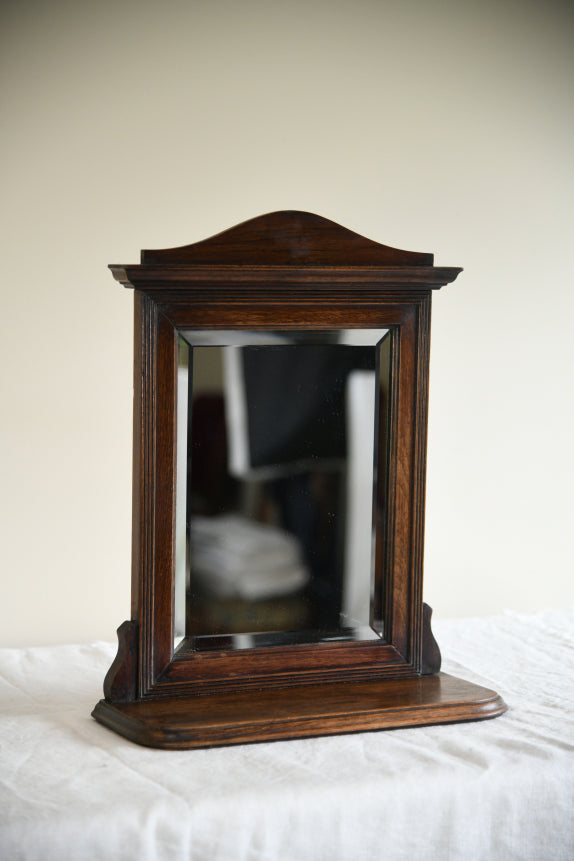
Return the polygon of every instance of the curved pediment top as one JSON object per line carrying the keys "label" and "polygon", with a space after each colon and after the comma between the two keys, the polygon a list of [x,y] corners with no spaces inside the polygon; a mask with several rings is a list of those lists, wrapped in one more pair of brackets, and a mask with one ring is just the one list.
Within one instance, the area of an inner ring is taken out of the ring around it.
{"label": "curved pediment top", "polygon": [[200,242],[176,248],[141,251],[141,264],[182,265],[325,266],[369,266],[393,267],[433,266],[433,255],[396,249],[373,241],[330,220],[308,212],[290,210],[270,213],[246,221]]}

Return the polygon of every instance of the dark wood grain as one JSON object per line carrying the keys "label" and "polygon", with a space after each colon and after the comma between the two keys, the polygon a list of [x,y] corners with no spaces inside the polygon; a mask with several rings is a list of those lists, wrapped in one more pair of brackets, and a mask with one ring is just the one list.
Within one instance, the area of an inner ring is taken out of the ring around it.
{"label": "dark wood grain", "polygon": [[489,719],[503,714],[507,707],[495,691],[443,674],[415,679],[395,680],[259,691],[246,694],[220,694],[207,697],[158,700],[112,705],[102,699],[92,713],[99,722],[142,745],[172,749],[185,749],[351,732],[390,729],[401,727]]}
{"label": "dark wood grain", "polygon": [[193,282],[194,291],[202,295],[206,289],[211,297],[230,298],[240,301],[243,295],[270,299],[269,290],[281,292],[295,291],[296,297],[304,299],[307,287],[311,286],[318,290],[332,290],[346,296],[361,289],[372,293],[384,288],[407,292],[421,289],[438,289],[453,281],[462,270],[456,267],[366,266],[291,267],[257,264],[246,266],[221,265],[201,266],[168,264],[164,265],[129,265],[111,264],[109,268],[116,279],[125,287],[148,291],[176,292],[188,289]]}
{"label": "dark wood grain", "polygon": [[432,631],[431,626],[432,609],[428,604],[423,603],[422,642],[422,663],[421,670],[423,674],[435,674],[439,672],[442,660],[441,653]]}
{"label": "dark wood grain", "polygon": [[106,700],[113,702],[130,702],[136,698],[137,684],[137,664],[138,654],[137,623],[129,620],[122,623],[117,631],[118,639],[118,652],[105,678],[103,687]]}
{"label": "dark wood grain", "polygon": [[371,265],[432,266],[433,255],[395,249],[370,240],[331,221],[311,213],[298,211],[279,211],[251,219],[200,242],[177,248],[141,251],[141,264],[165,264],[192,263],[206,265],[232,264],[246,266],[262,262],[266,265]]}
{"label": "dark wood grain", "polygon": [[[140,743],[185,747],[490,717],[504,709],[496,695],[471,687],[432,676],[440,668],[440,657],[422,601],[426,451],[431,292],[457,278],[460,268],[433,267],[433,256],[383,246],[316,215],[290,211],[259,217],[206,240],[179,248],[142,252],[142,264],[110,266],[116,280],[135,291],[134,461],[131,643],[137,634],[136,648],[123,644],[106,683],[105,699],[94,711],[95,718]],[[186,640],[174,654],[174,575],[177,378],[177,342],[180,329],[307,330],[390,329],[391,379],[387,446],[389,465],[375,499],[375,615],[383,624],[382,639],[275,646],[245,650],[195,651]]]}
{"label": "dark wood grain", "polygon": [[[414,446],[426,447],[426,380],[428,331],[430,294],[428,290],[409,296],[381,291],[370,296],[367,304],[360,300],[324,302],[325,295],[307,291],[315,298],[303,307],[288,294],[237,308],[231,303],[221,305],[218,298],[195,306],[192,286],[180,293],[181,301],[155,302],[156,297],[146,293],[149,324],[142,329],[147,333],[151,362],[145,363],[143,391],[151,418],[146,427],[144,474],[147,480],[141,490],[148,513],[144,531],[146,552],[138,578],[139,589],[145,596],[139,620],[141,633],[140,696],[163,697],[219,689],[240,690],[264,684],[273,687],[305,683],[312,684],[328,678],[334,681],[360,679],[370,672],[373,677],[415,675],[421,673],[422,581],[422,514],[424,510],[424,459]],[[323,644],[305,649],[299,646],[274,646],[270,651],[183,653],[173,660],[173,580],[176,378],[176,335],[179,328],[214,328],[216,320],[219,328],[320,329],[392,327],[395,349],[393,389],[396,393],[390,433],[391,462],[389,504],[379,518],[386,523],[387,546],[385,560],[377,549],[381,570],[376,582],[384,585],[387,597],[384,603],[385,637],[389,642]]]}

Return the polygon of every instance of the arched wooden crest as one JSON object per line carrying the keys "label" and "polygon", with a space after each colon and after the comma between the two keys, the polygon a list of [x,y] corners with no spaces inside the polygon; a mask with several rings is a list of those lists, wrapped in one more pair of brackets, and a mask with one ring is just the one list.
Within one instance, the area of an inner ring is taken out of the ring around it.
{"label": "arched wooden crest", "polygon": [[325,218],[307,212],[295,211],[279,211],[251,219],[202,241],[181,247],[158,250],[142,250],[141,264],[250,265],[311,266],[433,266],[433,255],[397,249],[378,243]]}

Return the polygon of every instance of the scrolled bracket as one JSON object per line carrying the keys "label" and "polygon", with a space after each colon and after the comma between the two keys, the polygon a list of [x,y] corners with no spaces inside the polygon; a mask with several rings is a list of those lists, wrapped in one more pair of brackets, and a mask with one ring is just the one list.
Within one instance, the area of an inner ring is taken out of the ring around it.
{"label": "scrolled bracket", "polygon": [[109,702],[119,703],[135,701],[137,690],[138,625],[136,621],[129,620],[123,622],[117,630],[118,642],[118,652],[105,678],[103,687],[105,700]]}
{"label": "scrolled bracket", "polygon": [[431,626],[432,608],[427,604],[423,602],[423,619],[422,642],[422,662],[421,671],[423,675],[431,675],[439,672],[441,665],[441,655],[439,647],[432,632]]}

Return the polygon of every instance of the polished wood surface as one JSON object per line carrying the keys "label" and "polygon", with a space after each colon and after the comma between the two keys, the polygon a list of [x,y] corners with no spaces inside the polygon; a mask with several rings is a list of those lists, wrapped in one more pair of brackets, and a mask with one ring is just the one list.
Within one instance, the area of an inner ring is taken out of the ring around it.
{"label": "polished wood surface", "polygon": [[127,702],[135,700],[137,691],[136,684],[137,656],[137,624],[133,621],[125,621],[118,629],[118,652],[104,680],[104,696],[106,700],[116,702]]}
{"label": "polished wood surface", "polygon": [[[239,294],[223,304],[219,295],[192,278],[174,294],[158,292],[158,283],[136,289],[136,344],[134,448],[134,497],[132,618],[138,625],[139,642],[136,685],[139,697],[172,696],[230,690],[383,677],[415,676],[423,672],[422,570],[431,287],[404,294],[386,286],[384,269],[377,274],[378,288],[366,298],[350,289],[326,303],[331,291],[308,284],[305,304],[290,291],[277,293],[270,289],[259,299]],[[375,596],[383,608],[385,636],[382,642],[323,643],[310,646],[283,646],[232,653],[225,651],[209,654],[183,651],[173,655],[173,595],[175,494],[177,337],[178,328],[290,329],[393,328],[393,405],[389,439],[391,454],[386,487],[378,486],[376,526],[378,583],[385,596]],[[423,280],[427,267],[419,267]]]}
{"label": "polished wood surface", "polygon": [[[422,606],[425,481],[431,298],[433,291],[454,280],[461,269],[433,266],[433,256],[384,246],[319,216],[288,210],[259,217],[205,240],[178,248],[143,251],[140,264],[110,266],[115,279],[135,292],[134,434],[132,589],[131,620],[119,630],[119,653],[105,680],[105,699],[96,706],[94,718],[138,743],[168,747],[194,747],[491,717],[505,710],[502,701],[492,692],[438,674],[441,655],[430,628],[430,609]],[[380,640],[290,644],[240,650],[195,651],[191,639],[174,650],[174,609],[177,364],[179,331],[189,329],[324,331],[346,329],[390,329],[392,370],[388,435],[379,446],[379,480],[375,497],[375,617],[384,634]],[[383,470],[382,445],[388,446],[388,469]]]}
{"label": "polished wood surface", "polygon": [[338,684],[164,700],[150,700],[136,703],[112,704],[102,700],[92,713],[99,722],[142,745],[173,749],[195,748],[322,735],[464,721],[482,720],[499,716],[507,707],[494,691],[441,673],[421,678],[347,684]]}
{"label": "polished wood surface", "polygon": [[331,266],[336,265],[433,266],[433,255],[392,248],[362,236],[330,220],[311,213],[291,210],[271,213],[251,219],[200,242],[177,248],[141,251],[141,264],[193,264],[214,265],[235,264],[243,267],[262,263],[266,266],[277,265]]}

